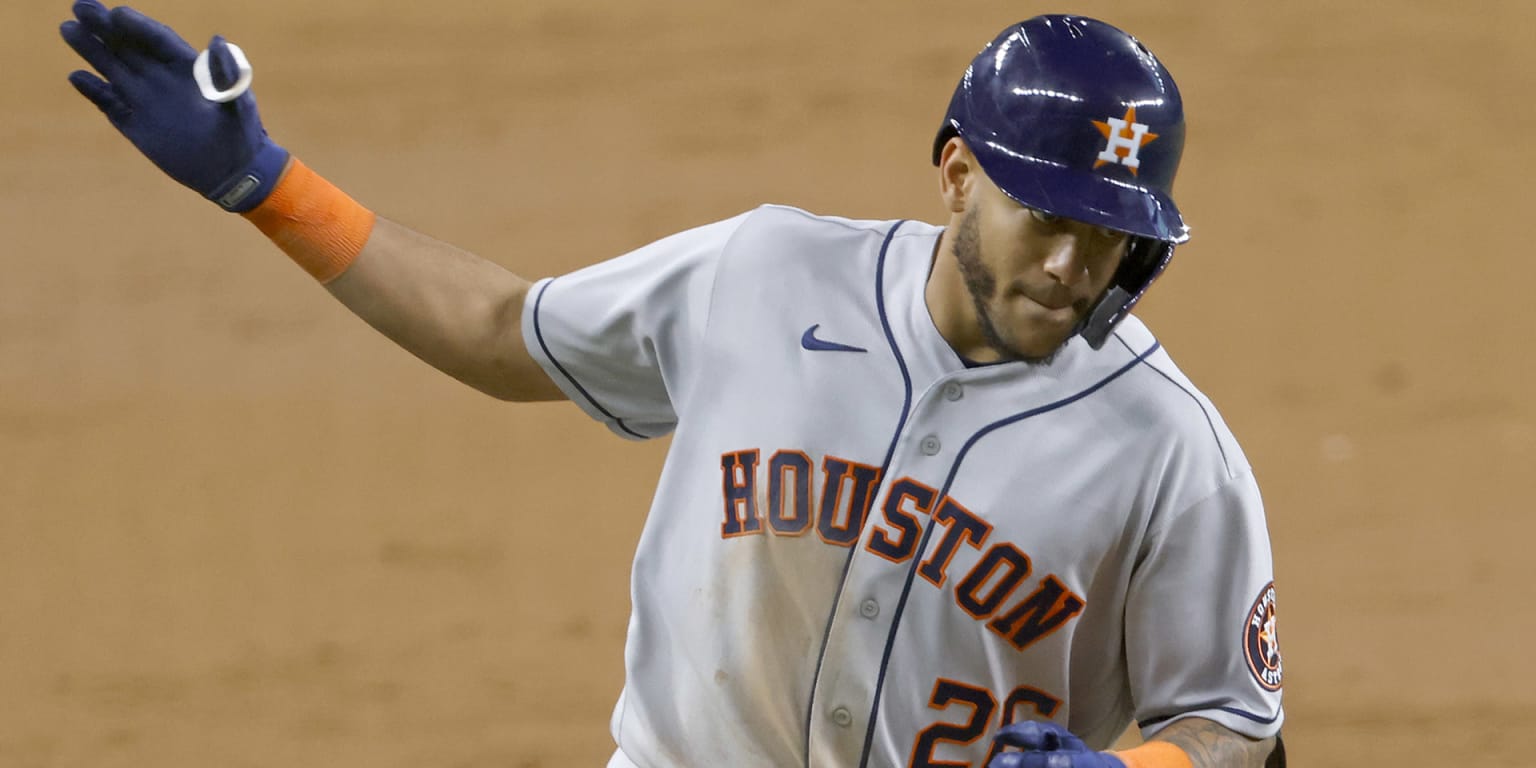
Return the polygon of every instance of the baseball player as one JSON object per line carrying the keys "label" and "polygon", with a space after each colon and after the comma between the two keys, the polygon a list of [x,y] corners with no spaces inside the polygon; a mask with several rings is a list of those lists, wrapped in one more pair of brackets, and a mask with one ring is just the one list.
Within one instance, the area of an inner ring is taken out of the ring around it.
{"label": "baseball player", "polygon": [[[1170,193],[1184,140],[1182,101],[1170,73],[1140,42],[1108,24],[1076,16],[1040,16],[1006,28],[965,69],[932,148],[944,223],[851,220],[769,205],[668,237],[569,274],[533,282],[369,212],[271,140],[261,128],[244,55],[218,36],[199,54],[170,29],[131,9],[78,0],[61,34],[97,73],[74,72],[69,79],[149,159],[179,182],[250,220],[351,310],[412,353],[474,387],[509,401],[568,399],[625,438],[675,435],[634,560],[625,685],[612,714],[613,768],[687,766],[1176,768],[1281,764],[1282,674],[1270,549],[1255,475],[1219,415],[1130,311],[1189,233]],[[1147,741],[1131,750],[1102,752],[1133,722]]]}

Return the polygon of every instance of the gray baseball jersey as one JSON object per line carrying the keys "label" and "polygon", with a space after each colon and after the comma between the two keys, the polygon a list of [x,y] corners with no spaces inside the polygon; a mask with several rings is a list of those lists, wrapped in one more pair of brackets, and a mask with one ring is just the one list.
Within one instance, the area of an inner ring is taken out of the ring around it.
{"label": "gray baseball jersey", "polygon": [[625,685],[611,720],[616,766],[985,766],[995,730],[1020,718],[1050,719],[1104,749],[1134,720],[1148,736],[1175,719],[1198,715],[1255,738],[1274,736],[1283,720],[1271,559],[1260,495],[1246,459],[1212,404],[1187,380],[1140,321],[1128,318],[1099,352],[1074,338],[1050,364],[967,365],[940,336],[924,304],[924,289],[941,228],[916,222],[853,221],[769,206],[667,238],[624,256],[534,285],[522,314],[526,346],[573,402],[626,438],[674,436],[634,560]]}

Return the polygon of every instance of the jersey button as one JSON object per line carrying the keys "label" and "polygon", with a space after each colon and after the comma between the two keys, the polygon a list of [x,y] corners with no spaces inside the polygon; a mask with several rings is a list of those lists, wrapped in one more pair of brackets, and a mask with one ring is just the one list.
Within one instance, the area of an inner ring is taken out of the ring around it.
{"label": "jersey button", "polygon": [[948,382],[943,389],[943,394],[946,399],[950,401],[959,401],[963,396],[963,386],[957,382]]}
{"label": "jersey button", "polygon": [[879,606],[877,601],[873,599],[866,599],[860,605],[859,611],[862,616],[867,619],[872,619],[878,616],[879,612]]}
{"label": "jersey button", "polygon": [[920,445],[921,452],[925,455],[932,456],[938,453],[941,448],[941,444],[939,440],[936,436],[930,435],[922,439]]}
{"label": "jersey button", "polygon": [[852,721],[852,716],[848,709],[842,707],[838,707],[831,712],[831,718],[834,723],[840,727],[848,727]]}

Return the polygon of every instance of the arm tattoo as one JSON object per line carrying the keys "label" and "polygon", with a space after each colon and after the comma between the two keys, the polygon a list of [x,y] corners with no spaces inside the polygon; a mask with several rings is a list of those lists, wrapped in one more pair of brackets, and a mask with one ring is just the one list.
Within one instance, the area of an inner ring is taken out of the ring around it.
{"label": "arm tattoo", "polygon": [[1156,736],[1155,740],[1167,741],[1183,749],[1189,756],[1195,768],[1262,768],[1275,743],[1274,739],[1254,740],[1230,730],[1212,721],[1200,718],[1188,718],[1173,723]]}

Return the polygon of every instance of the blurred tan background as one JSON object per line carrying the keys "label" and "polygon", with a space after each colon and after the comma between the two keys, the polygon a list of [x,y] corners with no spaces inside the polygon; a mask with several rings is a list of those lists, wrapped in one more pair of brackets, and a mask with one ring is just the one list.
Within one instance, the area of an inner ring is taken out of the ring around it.
{"label": "blurred tan background", "polygon": [[[428,369],[355,320],[253,230],[159,175],[64,81],[77,62],[56,34],[68,3],[9,0],[0,18],[0,767],[600,766],[611,749],[605,721],[620,685],[630,557],[665,445],[623,443],[565,405],[500,405]],[[1533,646],[1536,425],[1529,185],[1536,169],[1536,6],[1523,0],[1470,3],[1131,3],[1085,0],[1072,9],[1117,23],[1143,38],[1180,79],[1191,121],[1178,198],[1196,234],[1140,311],[1185,369],[1220,406],[1256,465],[1268,502],[1284,628],[1289,743],[1296,766],[1527,766],[1536,743]],[[375,209],[534,277],[561,272],[769,200],[857,218],[940,217],[928,147],[952,87],[973,52],[1007,22],[1063,7],[1018,3],[651,1],[144,2],[198,46],[220,31],[252,54],[265,123],[278,140]]]}

